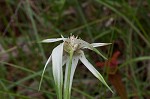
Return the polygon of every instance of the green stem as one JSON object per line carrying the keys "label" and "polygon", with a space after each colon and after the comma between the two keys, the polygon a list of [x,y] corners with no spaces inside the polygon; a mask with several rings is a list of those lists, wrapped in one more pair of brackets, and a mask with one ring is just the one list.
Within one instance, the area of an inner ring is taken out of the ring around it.
{"label": "green stem", "polygon": [[67,78],[66,87],[64,90],[65,90],[64,93],[65,91],[64,95],[64,99],[70,99],[70,94],[71,94],[69,89],[70,83],[70,77],[72,64],[73,52],[74,51],[70,51],[69,56],[70,54],[69,61],[69,66],[65,68],[68,68]]}
{"label": "green stem", "polygon": [[61,91],[62,88],[57,86],[56,84],[56,90],[57,88],[56,94],[57,92],[58,99],[62,99],[62,89]]}

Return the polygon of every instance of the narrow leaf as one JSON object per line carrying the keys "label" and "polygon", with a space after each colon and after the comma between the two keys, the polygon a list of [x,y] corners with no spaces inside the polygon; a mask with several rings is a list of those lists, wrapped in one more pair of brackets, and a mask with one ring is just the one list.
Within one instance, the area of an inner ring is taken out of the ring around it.
{"label": "narrow leaf", "polygon": [[63,52],[63,44],[65,43],[61,43],[61,44],[57,46],[57,47],[53,49],[52,54],[52,66],[54,79],[56,87],[57,90],[56,90],[58,94],[58,99],[62,99],[62,92],[63,78],[62,62]]}
{"label": "narrow leaf", "polygon": [[95,48],[93,46],[93,51],[94,51],[101,56],[106,60],[107,60],[107,58]]}
{"label": "narrow leaf", "polygon": [[97,47],[109,45],[112,43],[91,43],[93,44],[89,44],[92,45],[93,47]]}
{"label": "narrow leaf", "polygon": [[86,58],[82,50],[80,59],[83,64],[91,71],[93,75],[99,79],[113,94],[113,91],[111,89],[107,84],[102,76],[92,65]]}
{"label": "narrow leaf", "polygon": [[48,43],[55,42],[67,39],[65,38],[54,38],[52,39],[46,39],[41,41],[44,43]]}
{"label": "narrow leaf", "polygon": [[39,86],[39,89],[38,90],[40,91],[41,86],[43,79],[43,78],[46,68],[48,64],[51,60],[51,54],[47,61],[44,67],[41,78]]}
{"label": "narrow leaf", "polygon": [[[77,65],[79,58],[80,57],[74,56],[72,59],[72,66],[71,71],[70,78],[69,91],[71,91],[71,88],[73,80],[74,73],[77,66]],[[66,64],[65,77],[64,88],[66,88],[67,84],[66,84],[68,72],[69,58]]]}

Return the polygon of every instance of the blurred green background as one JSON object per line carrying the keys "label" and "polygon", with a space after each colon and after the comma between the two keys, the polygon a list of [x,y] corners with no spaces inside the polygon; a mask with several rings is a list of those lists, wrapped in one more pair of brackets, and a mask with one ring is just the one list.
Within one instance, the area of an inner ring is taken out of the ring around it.
{"label": "blurred green background", "polygon": [[[71,34],[77,36],[90,43],[95,42],[111,42],[112,45],[104,47],[98,48],[103,54],[109,58],[118,50],[121,54],[117,60],[118,64],[118,71],[120,71],[121,80],[126,90],[128,97],[127,99],[150,99],[150,51],[150,0],[0,0],[0,99],[56,99],[56,94],[54,88],[54,84],[51,69],[51,63],[47,68],[42,85],[41,90],[38,91],[39,82],[44,65],[52,50],[59,43],[43,44],[39,41],[49,38],[57,38],[61,35],[68,38]],[[95,66],[97,62],[102,62],[106,61],[93,52],[89,51],[86,51],[87,58],[101,73],[109,85],[114,91],[114,95],[102,84],[80,63],[76,71],[73,84],[71,99],[120,99],[120,94],[124,94],[126,93],[116,91],[114,85],[106,78],[110,75],[104,71],[106,70]]]}

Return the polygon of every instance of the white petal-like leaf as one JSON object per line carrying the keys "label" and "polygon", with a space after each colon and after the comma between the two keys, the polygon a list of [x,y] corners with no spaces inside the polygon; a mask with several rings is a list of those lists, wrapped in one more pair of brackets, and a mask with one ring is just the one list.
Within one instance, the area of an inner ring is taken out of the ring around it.
{"label": "white petal-like leaf", "polygon": [[79,58],[78,56],[73,56],[72,63],[71,73],[70,78],[70,85],[69,90],[71,91],[72,84],[73,80],[73,75],[74,77],[75,70],[77,66]]}
{"label": "white petal-like leaf", "polygon": [[65,37],[62,35],[61,36],[63,39],[64,42],[67,38],[63,38]]}
{"label": "white petal-like leaf", "polygon": [[[98,47],[99,44],[100,46],[100,42],[98,45],[98,43],[94,43],[90,44],[89,43],[82,40],[77,41],[79,42],[80,46],[82,46],[83,49],[86,48],[94,51],[101,56],[106,60],[108,59],[95,48],[92,46]],[[93,44],[94,45],[92,45],[92,44]]]}
{"label": "white petal-like leaf", "polygon": [[80,59],[83,64],[91,71],[93,75],[99,79],[105,86],[107,86],[109,90],[113,93],[113,91],[111,89],[107,84],[102,76],[92,65],[86,58],[82,50],[81,53]]}
{"label": "white petal-like leaf", "polygon": [[41,42],[48,43],[55,42],[67,39],[65,38],[55,38],[51,39],[46,39]]}
{"label": "white petal-like leaf", "polygon": [[109,45],[112,43],[91,43],[93,44],[89,44],[92,45],[93,47],[97,47]]}
{"label": "white petal-like leaf", "polygon": [[83,49],[85,48],[92,49],[92,45],[91,45],[87,42],[83,40],[79,39],[76,39],[76,43],[79,44],[79,50],[80,48]]}
{"label": "white petal-like leaf", "polygon": [[39,86],[39,90],[40,90],[43,78],[46,68],[48,64],[51,60],[51,54],[47,61],[44,67],[41,78]]}
{"label": "white petal-like leaf", "polygon": [[63,56],[62,66],[64,66],[66,63],[68,59],[68,56],[66,55]]}
{"label": "white petal-like leaf", "polygon": [[[72,85],[74,73],[77,66],[77,65],[79,58],[78,56],[73,56],[72,60],[72,64],[70,78],[69,91],[70,93]],[[69,59],[68,58],[66,65],[65,76],[64,89],[65,89],[67,85],[68,87],[67,82],[67,78],[69,65]]]}
{"label": "white petal-like leaf", "polygon": [[93,46],[93,49],[91,49],[101,56],[106,60],[108,59],[99,51],[95,48]]}
{"label": "white petal-like leaf", "polygon": [[52,54],[52,67],[54,79],[55,83],[57,87],[57,90],[55,90],[60,92],[58,92],[60,96],[62,96],[62,92],[63,78],[62,62],[63,52],[63,44],[65,43],[61,43],[61,44],[57,46],[57,47],[53,49]]}

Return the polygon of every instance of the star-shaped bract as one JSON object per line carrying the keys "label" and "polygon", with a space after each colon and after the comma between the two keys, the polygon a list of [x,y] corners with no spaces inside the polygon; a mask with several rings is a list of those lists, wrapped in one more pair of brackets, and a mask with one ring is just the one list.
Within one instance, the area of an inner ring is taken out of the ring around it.
{"label": "star-shaped bract", "polygon": [[[64,89],[64,91],[68,90],[69,99],[70,97],[70,96],[72,84],[74,73],[77,66],[78,61],[80,60],[91,72],[94,76],[100,80],[103,84],[109,88],[109,90],[113,92],[107,84],[101,74],[93,67],[91,63],[87,60],[83,51],[83,49],[89,49],[94,51],[100,55],[104,58],[107,59],[94,47],[106,46],[104,45],[108,45],[111,43],[94,43],[90,44],[87,42],[77,38],[78,37],[71,36],[68,38],[64,38],[62,35],[62,38],[58,38],[48,39],[43,40],[42,42],[47,43],[55,42],[59,41],[63,41],[63,43],[61,43],[56,47],[53,49],[52,53],[48,59],[45,65],[42,75],[39,88],[40,88],[44,73],[47,66],[50,61],[52,61],[52,68],[53,72],[54,80],[56,87],[56,92],[60,94],[59,95],[58,98],[61,99],[62,97],[62,88],[65,88]],[[63,67],[66,63],[65,77],[64,82],[63,81],[63,70],[62,65]],[[65,86],[63,87],[63,82]]]}

